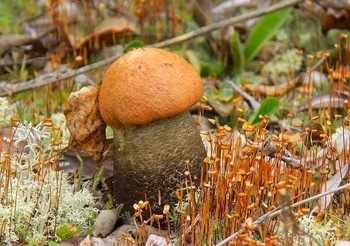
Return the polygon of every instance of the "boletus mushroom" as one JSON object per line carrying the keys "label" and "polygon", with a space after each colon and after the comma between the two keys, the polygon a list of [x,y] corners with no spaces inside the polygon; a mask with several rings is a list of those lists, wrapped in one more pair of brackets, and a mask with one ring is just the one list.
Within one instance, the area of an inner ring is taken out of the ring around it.
{"label": "boletus mushroom", "polygon": [[101,115],[104,121],[114,129],[115,159],[112,193],[118,203],[124,203],[124,208],[133,213],[133,204],[146,198],[157,212],[162,211],[161,206],[165,204],[174,205],[177,201],[175,191],[185,179],[184,175],[188,161],[191,175],[195,179],[199,180],[201,166],[206,154],[199,132],[188,110],[193,105],[198,102],[203,92],[203,85],[200,77],[193,67],[185,60],[179,56],[167,51],[155,48],[139,48],[131,51],[121,57],[110,66],[103,79],[99,95],[99,106]]}

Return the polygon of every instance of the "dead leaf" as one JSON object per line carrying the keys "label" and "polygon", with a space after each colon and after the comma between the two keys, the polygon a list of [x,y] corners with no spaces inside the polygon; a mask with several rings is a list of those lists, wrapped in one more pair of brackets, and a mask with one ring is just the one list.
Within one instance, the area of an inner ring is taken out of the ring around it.
{"label": "dead leaf", "polygon": [[334,8],[330,7],[326,7],[326,8],[320,10],[320,16],[321,26],[322,32],[326,34],[329,30],[334,29],[345,29],[349,30],[350,22],[350,10],[345,8],[339,9]]}
{"label": "dead leaf", "polygon": [[243,85],[245,89],[252,92],[260,95],[273,96],[280,96],[285,94],[289,91],[293,89],[301,83],[296,79],[292,79],[292,80],[275,85],[270,85],[252,84],[246,83]]}
{"label": "dead leaf", "polygon": [[344,104],[346,99],[342,96],[338,94],[335,95],[331,97],[329,93],[328,92],[317,96],[313,97],[310,103],[304,103],[300,105],[296,108],[297,111],[301,111],[308,110],[310,106],[313,109],[328,108],[329,106],[334,109],[337,108],[344,108]]}
{"label": "dead leaf", "polygon": [[78,39],[74,38],[74,36],[70,34],[69,37],[71,44],[74,44],[74,47],[81,50],[85,48],[89,50],[97,50],[102,48],[102,45],[115,44],[119,43],[121,36],[124,40],[127,35],[133,34],[137,32],[136,26],[130,21],[124,18],[120,17],[109,17],[104,20],[95,28],[94,33],[89,35],[82,39]]}
{"label": "dead leaf", "polygon": [[67,126],[71,134],[68,150],[80,150],[93,157],[94,160],[98,161],[102,158],[104,143],[106,138],[105,135],[106,123],[103,121],[99,111],[98,101],[99,87],[93,86],[83,87],[80,91],[71,93],[66,103],[66,108],[64,112],[67,122]]}
{"label": "dead leaf", "polygon": [[[230,85],[231,85],[233,92],[234,90],[237,94],[233,95],[235,97],[233,98],[227,102],[223,102],[209,97],[208,99],[208,103],[213,109],[216,112],[222,117],[226,117],[230,115],[234,109],[238,105],[242,104],[243,102],[242,98],[247,101],[251,99],[244,96],[248,94],[244,92],[237,85],[237,88],[232,86],[233,82],[232,83],[229,81],[225,81]],[[222,85],[222,81],[212,78],[208,77],[210,78],[204,78],[202,79],[204,87],[204,93],[205,95],[209,95],[214,91],[221,87]],[[238,93],[239,96],[237,96]]]}
{"label": "dead leaf", "polygon": [[[336,162],[336,166],[341,168],[339,168],[339,169],[335,175],[325,183],[322,186],[321,193],[323,193],[327,191],[332,190],[338,187],[341,183],[343,179],[344,178],[345,178],[348,171],[349,165],[347,164],[343,165],[345,166],[340,167],[340,161],[338,159]],[[334,193],[326,195],[320,198],[319,205],[313,208],[311,214],[317,212],[326,210],[328,207],[334,194]]]}
{"label": "dead leaf", "polygon": [[67,38],[72,46],[76,49],[82,51],[79,53],[83,54],[84,51],[99,50],[106,45],[114,45],[119,43],[127,37],[131,38],[137,31],[135,24],[131,21],[125,18],[121,17],[108,17],[101,22],[94,30],[92,34],[88,34],[77,36],[76,32],[70,30],[69,28],[65,30]]}
{"label": "dead leaf", "polygon": [[77,155],[80,157],[83,163],[82,175],[83,179],[89,179],[93,178],[96,173],[98,167],[104,167],[101,174],[101,178],[104,180],[112,176],[113,174],[113,167],[114,163],[113,150],[114,146],[111,139],[107,139],[104,144],[104,153],[101,161],[98,162],[91,157],[87,154],[81,151],[69,150],[69,149],[63,152],[63,155],[59,162],[60,170],[63,170],[68,173],[72,173],[80,168],[81,163],[78,158]]}

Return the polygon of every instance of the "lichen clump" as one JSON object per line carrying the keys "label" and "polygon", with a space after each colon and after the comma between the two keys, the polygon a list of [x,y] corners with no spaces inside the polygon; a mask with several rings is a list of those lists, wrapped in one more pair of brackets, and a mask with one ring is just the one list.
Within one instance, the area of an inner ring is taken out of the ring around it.
{"label": "lichen clump", "polygon": [[299,70],[302,64],[302,56],[298,55],[297,53],[298,53],[296,49],[292,49],[285,52],[286,53],[276,55],[272,60],[265,64],[263,68],[263,72],[274,76],[278,75],[287,74],[293,73]]}
{"label": "lichen clump", "polygon": [[94,201],[92,196],[83,185],[80,191],[75,191],[73,186],[64,172],[57,170],[62,141],[59,127],[53,125],[51,119],[47,119],[36,125],[29,123],[16,123],[10,138],[3,137],[3,143],[8,147],[0,153],[0,201],[0,242],[20,242],[26,245],[45,245],[50,241],[58,241],[62,239],[55,232],[63,225],[67,225],[78,230],[86,230],[92,226],[98,211],[94,206]]}
{"label": "lichen clump", "polygon": [[[324,224],[313,217],[314,216],[306,215],[298,219],[298,227],[293,228],[289,225],[283,224],[279,227],[278,234],[281,238],[292,238],[293,244],[296,245],[334,245],[336,240],[336,229],[333,222],[331,220]],[[292,232],[294,228],[298,228],[297,231]],[[288,235],[284,235],[287,230]]]}
{"label": "lichen clump", "polygon": [[13,116],[16,109],[14,105],[11,105],[7,99],[3,97],[0,97],[0,127],[8,126],[9,125],[11,121],[11,117]]}
{"label": "lichen clump", "polygon": [[94,219],[97,214],[97,209],[94,208],[94,202],[92,196],[86,189],[76,192],[73,191],[73,187],[69,184],[66,173],[51,171],[47,173],[43,179],[37,180],[33,172],[24,173],[20,173],[11,179],[11,188],[6,199],[1,200],[0,213],[0,223],[5,226],[0,233],[2,236],[1,241],[7,242],[12,241],[20,241],[35,245],[42,245],[46,243],[48,238],[51,240],[61,239],[56,237],[55,231],[59,226],[67,224],[82,230],[87,229],[92,226]]}

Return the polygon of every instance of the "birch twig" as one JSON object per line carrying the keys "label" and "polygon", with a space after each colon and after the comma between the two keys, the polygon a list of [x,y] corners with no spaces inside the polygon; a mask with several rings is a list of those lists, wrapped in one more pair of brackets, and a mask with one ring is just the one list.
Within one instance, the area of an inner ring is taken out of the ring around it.
{"label": "birch twig", "polygon": [[[85,66],[75,70],[64,67],[57,70],[57,71],[39,76],[37,78],[27,81],[15,84],[11,84],[5,81],[0,81],[0,96],[7,96],[53,83],[72,78],[78,75],[100,67],[107,66],[116,60],[120,56],[115,55],[98,62]],[[230,18],[205,26],[198,29],[170,39],[150,45],[148,47],[162,48],[189,40],[199,36],[243,21],[261,16],[275,11],[295,5],[304,1],[305,0],[292,0],[288,1],[282,1],[263,9],[259,9],[239,16]]]}

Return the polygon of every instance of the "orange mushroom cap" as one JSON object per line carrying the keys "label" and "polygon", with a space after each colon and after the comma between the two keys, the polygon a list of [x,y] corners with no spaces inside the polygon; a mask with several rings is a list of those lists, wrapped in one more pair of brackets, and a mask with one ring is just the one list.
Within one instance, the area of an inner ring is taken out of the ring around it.
{"label": "orange mushroom cap", "polygon": [[144,126],[149,124],[154,121],[174,116],[186,111],[200,99],[203,93],[203,86],[201,78],[192,65],[181,57],[165,50],[154,48],[139,48],[131,51],[121,57],[110,66],[105,75],[100,89],[99,100],[99,104],[101,115],[104,121],[115,129],[119,128],[123,125],[130,128],[140,125]]}

